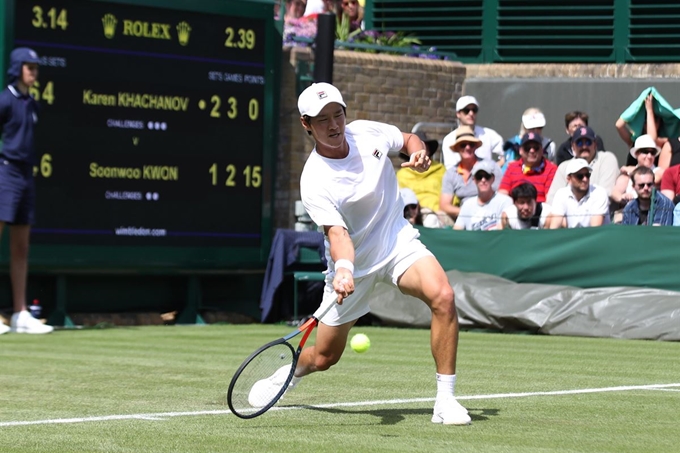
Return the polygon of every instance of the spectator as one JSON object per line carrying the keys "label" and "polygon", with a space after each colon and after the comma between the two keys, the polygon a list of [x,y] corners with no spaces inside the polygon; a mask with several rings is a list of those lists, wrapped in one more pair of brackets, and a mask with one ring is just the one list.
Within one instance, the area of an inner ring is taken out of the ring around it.
{"label": "spectator", "polygon": [[363,28],[362,23],[363,22],[364,10],[362,6],[358,2],[358,0],[342,0],[342,5],[343,15],[345,15],[349,18],[350,22],[350,31],[352,31]]}
{"label": "spectator", "polygon": [[669,138],[667,142],[662,146],[658,161],[658,165],[662,168],[667,169],[672,166],[679,165],[680,163],[680,137],[676,137],[672,138]]}
{"label": "spectator", "polygon": [[420,205],[415,193],[409,188],[400,188],[400,195],[404,205],[404,217],[413,225],[422,225],[422,219],[420,213]]}
{"label": "spectator", "polygon": [[288,23],[292,20],[298,19],[304,16],[307,0],[286,0],[285,7],[284,22]]}
{"label": "spectator", "polygon": [[593,170],[585,159],[575,158],[568,161],[567,172],[567,180],[569,185],[558,190],[555,196],[552,206],[552,219],[550,223],[550,229],[585,227],[595,227],[610,223],[609,212],[609,199],[604,189],[590,183],[590,176]]}
{"label": "spectator", "polygon": [[[477,188],[472,176],[472,170],[476,162],[485,161],[474,153],[482,144],[481,140],[476,137],[472,129],[468,126],[460,126],[456,131],[456,139],[450,149],[460,155],[459,163],[446,171],[440,188],[439,207],[440,211],[447,214],[452,221],[458,217],[462,204],[468,199],[477,195]],[[501,175],[500,167],[491,161],[487,161],[493,164],[493,172],[494,176],[493,191],[497,190]]]}
{"label": "spectator", "polygon": [[304,16],[314,16],[318,14],[325,13],[332,13],[339,17],[342,13],[342,8],[340,0],[307,0],[307,5],[305,11]]}
{"label": "spectator", "polygon": [[621,173],[618,177],[611,194],[612,203],[615,203],[616,210],[622,209],[629,201],[636,198],[637,194],[633,187],[630,175],[634,169],[640,166],[648,167],[652,169],[655,175],[655,184],[660,184],[661,179],[663,174],[663,170],[654,166],[654,159],[660,153],[660,149],[655,143],[652,137],[648,135],[642,135],[635,140],[635,145],[630,151],[631,156],[635,156],[637,163],[636,167],[626,166],[621,168]]}
{"label": "spectator", "polygon": [[[587,113],[579,111],[570,111],[565,116],[565,129],[568,136],[568,139],[559,146],[556,152],[555,164],[559,166],[561,163],[574,157],[579,157],[574,155],[572,144],[572,138],[575,131],[580,128],[588,126],[589,117]],[[605,150],[605,149],[602,139],[598,136],[595,137],[596,147],[596,151]]]}
{"label": "spectator", "polygon": [[[622,114],[615,124],[618,133],[622,140],[630,147],[634,147],[634,141],[642,135],[649,135],[655,141],[656,145],[660,149],[665,145],[668,140],[667,136],[661,134],[666,134],[666,129],[661,116],[655,114],[655,99],[658,104],[657,109],[673,110],[654,87],[643,90],[640,95]],[[636,166],[636,159],[633,157],[629,155],[626,166]],[[655,160],[655,164],[659,163]]]}
{"label": "spectator", "polygon": [[498,229],[543,229],[550,225],[551,215],[551,207],[546,203],[539,203],[536,201],[537,193],[535,186],[530,183],[522,183],[513,189],[511,193],[513,204],[506,207],[501,216],[501,227]]}
{"label": "spectator", "polygon": [[10,55],[10,62],[7,70],[8,86],[0,92],[0,130],[2,130],[2,148],[0,162],[0,233],[9,224],[10,275],[14,313],[11,318],[10,328],[0,322],[0,335],[10,330],[17,333],[44,334],[52,332],[53,328],[32,317],[26,307],[26,289],[28,270],[28,256],[30,237],[30,230],[35,218],[35,184],[33,176],[33,167],[36,161],[36,153],[34,143],[34,127],[38,120],[39,106],[30,94],[30,89],[37,83],[39,57],[31,48],[15,48]]}
{"label": "spectator", "polygon": [[[474,130],[474,135],[481,140],[482,144],[476,151],[478,157],[494,161],[500,159],[503,155],[503,139],[495,130],[477,125],[476,122],[479,105],[476,99],[472,96],[463,96],[457,100],[456,109],[456,113],[458,126],[468,126]],[[451,147],[456,140],[456,129],[444,137],[442,144],[442,153],[445,166],[447,170],[458,164],[460,160],[458,153],[452,151]]]}
{"label": "spectator", "polygon": [[673,226],[680,226],[680,203],[677,203],[673,212]]}
{"label": "spectator", "polygon": [[[431,166],[427,170],[420,172],[407,167],[397,170],[397,179],[401,188],[409,188],[415,193],[420,205],[420,210],[424,218],[426,219],[425,226],[432,227],[439,227],[443,225],[453,226],[453,222],[445,212],[439,210],[440,195],[442,187],[442,182],[446,169],[442,163],[434,161],[433,156],[437,152],[439,145],[437,140],[430,140],[422,131],[415,134],[425,143],[428,157],[432,160]],[[400,157],[406,161],[408,160],[408,156],[400,153]],[[440,217],[436,223],[433,218]]]}
{"label": "spectator", "polygon": [[463,204],[454,226],[454,230],[493,230],[500,229],[501,214],[506,207],[512,204],[512,199],[506,195],[498,193],[493,189],[493,183],[495,178],[494,172],[498,165],[491,161],[487,160],[480,160],[474,166],[471,172],[477,185],[478,195],[469,199]]}
{"label": "spectator", "polygon": [[[534,132],[541,135],[546,123],[545,117],[539,108],[532,107],[524,111],[520,125],[519,134],[504,143],[503,147],[504,153],[503,159],[500,163],[503,173],[506,169],[510,162],[520,159],[519,148],[522,137],[528,132]],[[543,136],[543,142],[544,154],[548,159],[552,161],[555,153],[555,143],[550,139]]]}
{"label": "spectator", "polygon": [[633,187],[637,194],[637,198],[627,204],[623,211],[623,217],[622,224],[627,225],[640,225],[671,226],[673,222],[673,214],[674,206],[672,201],[661,193],[655,190],[654,174],[650,167],[643,166],[639,166],[631,173],[630,177],[633,182]]}
{"label": "spectator", "polygon": [[[597,150],[597,136],[594,130],[586,125],[575,130],[570,141],[572,148],[572,152],[575,157],[583,159],[587,161],[589,166],[593,169],[590,182],[605,189],[609,197],[620,173],[619,165],[616,157],[612,152]],[[566,170],[569,162],[568,160],[563,162],[559,165],[555,176],[548,192],[547,199],[547,203],[552,203],[556,192],[567,185]]]}
{"label": "spectator", "polygon": [[499,188],[499,192],[508,195],[513,188],[524,182],[530,182],[537,188],[537,201],[542,203],[546,201],[546,194],[552,182],[557,169],[556,165],[545,158],[543,152],[543,139],[540,135],[533,132],[529,132],[522,137],[520,148],[520,155],[521,159],[510,163],[503,177]]}
{"label": "spectator", "polygon": [[442,228],[442,225],[436,213],[431,212],[424,213],[414,191],[409,188],[401,188],[400,193],[402,200],[404,203],[404,217],[413,225],[421,225],[430,228]]}
{"label": "spectator", "polygon": [[672,200],[674,204],[680,203],[680,164],[672,166],[665,170],[661,180],[660,188],[662,193],[668,198]]}

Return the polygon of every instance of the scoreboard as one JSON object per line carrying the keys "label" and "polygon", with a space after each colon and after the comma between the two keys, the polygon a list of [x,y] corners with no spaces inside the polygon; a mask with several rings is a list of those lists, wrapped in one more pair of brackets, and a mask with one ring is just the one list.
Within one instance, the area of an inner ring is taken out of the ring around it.
{"label": "scoreboard", "polygon": [[31,90],[41,107],[36,133],[37,160],[34,171],[37,189],[36,222],[32,230],[32,256],[45,263],[118,265],[124,264],[184,267],[223,265],[266,261],[271,240],[272,192],[281,42],[273,18],[273,2],[253,0],[136,0],[4,0],[5,20],[13,33],[5,44],[6,54],[14,47],[31,47],[41,56],[38,84]]}

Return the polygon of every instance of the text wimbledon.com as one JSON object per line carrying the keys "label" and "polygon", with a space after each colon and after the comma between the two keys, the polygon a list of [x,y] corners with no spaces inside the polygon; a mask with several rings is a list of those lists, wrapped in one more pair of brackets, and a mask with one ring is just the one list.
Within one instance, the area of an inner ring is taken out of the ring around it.
{"label": "text wimbledon.com", "polygon": [[162,237],[167,235],[167,229],[153,229],[141,227],[133,227],[129,226],[127,227],[120,227],[115,229],[115,234],[118,236],[131,236],[158,237]]}

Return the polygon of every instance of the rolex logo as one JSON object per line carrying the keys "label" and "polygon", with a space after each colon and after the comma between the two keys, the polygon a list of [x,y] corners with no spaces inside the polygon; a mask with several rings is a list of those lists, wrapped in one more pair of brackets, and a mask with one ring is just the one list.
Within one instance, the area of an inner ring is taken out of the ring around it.
{"label": "rolex logo", "polygon": [[190,25],[186,21],[182,21],[176,27],[178,35],[179,44],[183,46],[188,45],[191,29]]}
{"label": "rolex logo", "polygon": [[112,40],[115,35],[116,27],[118,21],[114,15],[110,14],[107,14],[103,16],[102,20],[104,32],[105,37]]}

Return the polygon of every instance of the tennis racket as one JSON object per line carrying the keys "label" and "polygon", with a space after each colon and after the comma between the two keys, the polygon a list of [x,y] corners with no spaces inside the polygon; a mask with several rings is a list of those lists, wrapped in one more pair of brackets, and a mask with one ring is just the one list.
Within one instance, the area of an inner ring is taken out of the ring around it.
{"label": "tennis racket", "polygon": [[[320,320],[335,304],[335,302],[328,305],[318,317],[312,317],[292,332],[285,336],[264,345],[251,354],[240,366],[233,377],[228,388],[227,399],[228,405],[233,414],[244,419],[251,419],[263,414],[273,406],[284,394],[288,388],[293,378],[299,356],[309,336]],[[303,333],[303,335],[296,349],[291,345],[290,340]]]}

